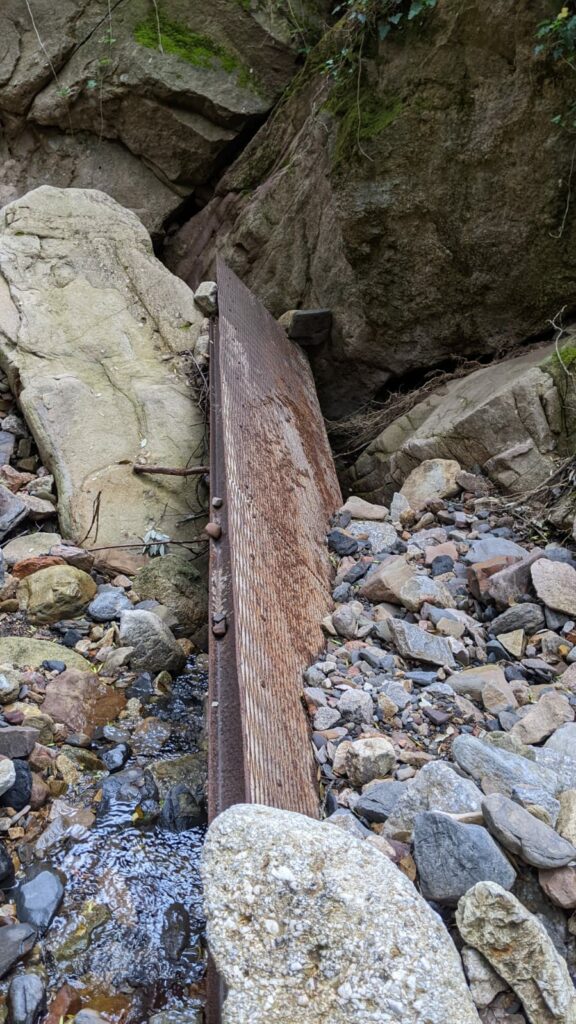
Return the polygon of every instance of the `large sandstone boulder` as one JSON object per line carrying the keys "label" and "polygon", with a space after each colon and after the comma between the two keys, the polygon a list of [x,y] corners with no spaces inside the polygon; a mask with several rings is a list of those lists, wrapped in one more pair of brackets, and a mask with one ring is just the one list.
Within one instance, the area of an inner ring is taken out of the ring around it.
{"label": "large sandstone boulder", "polygon": [[[40,184],[101,188],[140,214],[150,230],[156,230],[193,190],[208,181],[240,134],[263,118],[294,72],[297,45],[295,27],[304,15],[318,20],[324,3],[313,0],[295,0],[292,22],[271,4],[253,12],[250,5],[233,0],[218,0],[208,5],[198,0],[165,0],[156,6],[149,0],[126,0],[110,5],[102,0],[33,0],[34,24],[27,5],[17,0],[3,0],[0,12],[0,112],[3,130],[0,139],[0,206]],[[159,39],[155,8],[161,21]]]}
{"label": "large sandstone boulder", "polygon": [[223,1019],[229,1024],[359,1024],[398,1024],[478,1024],[479,1019],[464,980],[461,962],[447,930],[398,868],[376,848],[330,825],[297,814],[255,805],[236,805],[215,819],[207,835],[202,868],[209,946],[228,990]]}
{"label": "large sandstone boulder", "polygon": [[[552,344],[529,348],[524,354],[489,366],[443,385],[383,430],[361,455],[349,472],[350,487],[356,492],[379,500],[388,497],[400,487],[407,475],[423,462],[432,459],[456,459],[464,469],[480,468],[499,490],[510,493],[528,491],[547,480],[559,456],[566,454],[574,418],[573,403],[566,394],[566,375],[559,362]],[[564,346],[565,358],[570,364],[574,351],[572,338]]]}
{"label": "large sandstone boulder", "polygon": [[328,306],[335,316],[333,339],[312,356],[327,414],[341,417],[346,405],[360,405],[390,379],[458,356],[485,354],[546,329],[548,319],[576,301],[576,219],[570,214],[563,223],[573,149],[572,138],[553,119],[570,108],[572,70],[534,54],[537,24],[557,13],[548,0],[525,4],[502,0],[491,3],[444,0],[423,20],[416,19],[408,31],[390,32],[374,52],[368,52],[359,97],[355,74],[331,92],[333,79],[321,71],[325,57],[337,57],[342,43],[333,33],[325,38],[296,87],[219,184],[214,199],[179,232],[169,258],[193,286],[205,276],[215,248],[220,249],[238,274],[278,316],[288,309]]}
{"label": "large sandstone boulder", "polygon": [[192,451],[202,452],[205,419],[194,403],[181,358],[193,345],[201,320],[188,287],[169,273],[153,255],[150,238],[137,217],[100,192],[42,187],[0,211],[0,362],[7,373],[42,456],[57,482],[62,536],[97,547],[138,542],[150,527],[158,528],[176,540],[191,539],[190,525],[179,526],[179,520],[195,510],[195,484],[184,478],[136,476],[131,469],[135,462],[185,467]]}

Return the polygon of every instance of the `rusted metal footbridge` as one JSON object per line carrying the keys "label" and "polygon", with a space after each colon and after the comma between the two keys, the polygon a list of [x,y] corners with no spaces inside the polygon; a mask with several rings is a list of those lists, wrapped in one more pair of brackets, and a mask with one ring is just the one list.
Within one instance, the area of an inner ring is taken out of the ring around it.
{"label": "rusted metal footbridge", "polygon": [[[211,430],[210,455],[211,519],[210,585],[209,818],[238,802],[254,802],[319,816],[318,787],[306,716],[301,701],[303,671],[324,646],[320,623],[330,608],[329,563],[325,537],[330,517],[342,500],[307,355],[221,260],[217,266],[218,314],[211,323]],[[209,978],[208,1024],[219,1024],[222,991],[213,969]]]}

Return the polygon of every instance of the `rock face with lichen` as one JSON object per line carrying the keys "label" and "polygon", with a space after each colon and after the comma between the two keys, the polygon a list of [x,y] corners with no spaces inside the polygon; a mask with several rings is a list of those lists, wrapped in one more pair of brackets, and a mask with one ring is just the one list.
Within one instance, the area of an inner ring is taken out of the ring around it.
{"label": "rock face with lichen", "polygon": [[212,824],[206,840],[202,870],[210,950],[228,989],[223,1019],[228,1024],[360,1024],[398,1024],[478,1024],[479,1019],[465,982],[460,959],[447,930],[409,881],[381,852],[332,826],[293,813],[255,805],[236,805],[219,816]]}
{"label": "rock face with lichen", "polygon": [[300,307],[329,307],[334,312],[334,337],[311,357],[327,414],[340,417],[393,378],[458,357],[490,353],[542,330],[561,307],[576,302],[576,215],[573,207],[565,215],[573,142],[554,120],[571,106],[573,72],[534,53],[538,23],[557,12],[547,0],[520,5],[511,0],[495,0],[487,17],[485,3],[443,0],[426,18],[397,33],[391,32],[366,59],[365,78],[358,98],[355,84],[334,87],[329,76],[314,69],[333,53],[339,42],[329,34],[286,100],[222,180],[211,203],[184,227],[172,246],[170,261],[194,285],[203,278],[217,248],[276,315]]}
{"label": "rock face with lichen", "polygon": [[158,230],[166,217],[221,167],[240,135],[257,127],[294,73],[296,49],[292,17],[314,23],[323,5],[312,2],[272,5],[229,0],[216,0],[208,5],[197,0],[125,0],[109,5],[107,0],[34,0],[32,22],[28,5],[18,0],[4,0],[0,14],[0,166],[0,207],[38,184],[100,188],[139,214],[149,229]]}

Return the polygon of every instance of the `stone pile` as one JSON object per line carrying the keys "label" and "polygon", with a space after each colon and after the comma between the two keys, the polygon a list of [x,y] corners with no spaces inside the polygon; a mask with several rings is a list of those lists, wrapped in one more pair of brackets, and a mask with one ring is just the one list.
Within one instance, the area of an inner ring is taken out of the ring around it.
{"label": "stone pile", "polygon": [[514,521],[488,493],[485,481],[461,470],[454,460],[434,459],[417,466],[386,508],[351,497],[336,516],[327,539],[335,565],[334,612],[323,622],[328,638],[325,654],[305,673],[304,699],[311,719],[313,747],[329,823],[374,844],[400,868],[456,934],[473,997],[482,1021],[547,1022],[576,1020],[576,998],[571,977],[576,971],[576,664],[576,559],[572,551],[552,543],[538,546],[517,536]]}

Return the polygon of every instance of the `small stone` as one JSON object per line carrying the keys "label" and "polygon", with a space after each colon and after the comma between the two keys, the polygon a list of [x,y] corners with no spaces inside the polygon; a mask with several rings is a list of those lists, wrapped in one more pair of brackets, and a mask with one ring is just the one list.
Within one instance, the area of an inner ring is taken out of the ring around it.
{"label": "small stone", "polygon": [[461,951],[465,971],[475,1005],[480,1008],[488,1007],[499,993],[509,990],[509,986],[497,973],[486,959],[476,950],[471,947],[465,946]]}
{"label": "small stone", "polygon": [[318,708],[314,715],[313,723],[315,731],[324,731],[330,729],[340,721],[341,717],[340,712],[335,708],[323,706]]}
{"label": "small stone", "polygon": [[119,619],[122,611],[132,608],[132,603],[121,588],[110,588],[98,593],[88,606],[87,611],[91,618],[98,622],[108,622]]}
{"label": "small stone", "polygon": [[490,631],[496,635],[523,630],[529,635],[535,633],[544,626],[544,614],[541,606],[534,603],[524,602],[512,606],[495,618],[490,624]]}
{"label": "small stone", "polygon": [[101,754],[101,759],[108,772],[113,773],[122,770],[131,756],[131,749],[126,743],[122,743],[109,749]]}
{"label": "small stone", "polygon": [[524,631],[521,629],[510,632],[497,634],[497,641],[511,654],[517,658],[521,658],[523,654],[525,642]]}
{"label": "small stone", "polygon": [[556,825],[556,831],[563,837],[576,846],[576,789],[572,789],[562,792],[559,796],[560,809]]}
{"label": "small stone", "polygon": [[510,708],[516,708],[518,704],[511,685],[505,680],[497,682],[488,680],[482,690],[482,701],[485,708],[492,713],[498,713]]}
{"label": "small stone", "polygon": [[537,873],[540,885],[550,900],[556,905],[565,910],[575,909],[576,905],[576,867],[567,866],[550,870],[541,870]]}
{"label": "small stone", "polygon": [[218,310],[218,290],[217,283],[213,281],[203,281],[198,286],[194,292],[194,303],[203,315],[207,317],[211,317],[216,315]]}
{"label": "small stone", "polygon": [[531,570],[532,581],[538,597],[550,608],[572,615],[576,607],[576,570],[571,565],[546,558],[540,558],[532,565]]}
{"label": "small stone", "polygon": [[0,484],[0,541],[4,539],[28,514],[28,509],[23,499],[9,490],[4,485]]}
{"label": "small stone", "polygon": [[21,611],[25,611],[31,622],[42,624],[55,622],[61,619],[72,618],[82,613],[96,592],[96,585],[89,575],[69,565],[56,565],[39,571],[21,580],[17,588],[17,595]]}
{"label": "small stone", "polygon": [[411,834],[417,813],[434,810],[457,814],[480,810],[483,794],[472,781],[459,775],[450,764],[442,761],[434,761],[424,765],[398,800],[386,824],[386,833],[392,835],[399,833]]}
{"label": "small stone", "polygon": [[152,612],[142,611],[125,611],[121,613],[120,628],[120,639],[123,644],[134,648],[131,658],[131,665],[134,670],[139,671],[159,672],[165,670],[176,674],[185,667],[186,657],[169,628]]}
{"label": "small stone", "polygon": [[180,783],[170,788],[163,804],[159,822],[160,827],[179,833],[202,825],[205,821],[205,812],[196,794],[186,784]]}
{"label": "small stone", "polygon": [[542,694],[539,700],[517,724],[511,729],[511,735],[527,745],[537,744],[551,735],[563,724],[574,720],[574,711],[566,696],[556,691]]}
{"label": "small stone", "polygon": [[40,737],[39,730],[25,726],[10,725],[0,728],[0,755],[11,759],[18,758],[25,758],[29,756]]}
{"label": "small stone", "polygon": [[390,517],[392,522],[396,524],[400,524],[403,515],[410,514],[412,511],[409,503],[405,496],[399,492],[394,492],[390,506]]}
{"label": "small stone", "polygon": [[456,495],[460,489],[456,481],[456,477],[462,469],[455,460],[437,459],[424,461],[411,472],[403,484],[400,493],[408,502],[411,508],[417,511],[421,510],[429,501]]}
{"label": "small stone", "polygon": [[396,762],[396,755],[392,745],[386,738],[370,737],[371,738],[357,740],[351,743],[346,753],[345,762],[347,773],[353,785],[359,787],[375,779],[382,779],[392,771]]}
{"label": "small stone", "polygon": [[516,872],[486,829],[478,825],[465,825],[451,819],[448,815],[436,812],[427,812],[416,815],[413,837],[415,860],[420,880],[420,888],[424,898],[454,907],[463,895],[479,881],[495,881],[506,889],[511,889],[516,879]]}
{"label": "small stone", "polygon": [[445,638],[431,634],[414,625],[401,620],[391,619],[389,625],[392,635],[400,654],[405,657],[442,666],[454,667],[455,663],[450,644]]}
{"label": "small stone", "polygon": [[16,760],[12,762],[16,777],[15,781],[11,787],[3,792],[0,796],[0,807],[10,807],[19,812],[30,803],[32,788],[32,774],[27,762],[23,760]]}
{"label": "small stone", "polygon": [[388,517],[388,509],[382,505],[373,504],[357,496],[350,496],[340,510],[340,512],[349,512],[353,519],[379,521],[385,521]]}
{"label": "small stone", "polygon": [[0,928],[0,977],[4,977],[17,962],[31,950],[36,940],[36,930],[28,924],[22,923],[13,925],[7,925]]}
{"label": "small stone", "polygon": [[503,794],[495,793],[482,800],[482,811],[486,824],[491,833],[512,853],[521,856],[524,861],[532,866],[549,869],[564,866],[576,858],[576,848],[547,825],[535,817]]}
{"label": "small stone", "polygon": [[132,745],[135,752],[139,754],[148,755],[155,754],[167,742],[171,735],[172,730],[170,724],[156,717],[151,716],[142,720],[135,729],[132,735]]}
{"label": "small stone", "polygon": [[396,781],[377,782],[366,787],[354,807],[355,812],[371,822],[383,822],[390,816],[400,797],[406,790],[407,783]]}
{"label": "small stone", "polygon": [[327,539],[329,550],[342,557],[355,554],[359,548],[359,543],[354,537],[340,529],[334,529],[328,532]]}
{"label": "small stone", "polygon": [[457,908],[456,922],[463,939],[482,954],[519,997],[531,1024],[571,1024],[576,1018],[576,997],[573,985],[564,960],[556,950],[542,923],[512,894],[493,882],[480,882],[463,896]]}
{"label": "small stone", "polygon": [[374,716],[374,707],[371,694],[361,690],[350,689],[344,692],[338,701],[337,706],[339,714],[344,722],[351,722],[357,724],[371,724]]}
{"label": "small stone", "polygon": [[514,558],[518,560],[524,558],[527,554],[526,549],[515,543],[504,538],[488,536],[472,542],[464,558],[469,564],[480,563],[496,558]]}
{"label": "small stone", "polygon": [[571,721],[559,726],[547,740],[544,745],[545,749],[554,751],[568,757],[576,757],[576,723]]}
{"label": "small stone", "polygon": [[11,1024],[35,1024],[39,1016],[45,1011],[46,997],[46,991],[44,982],[38,974],[32,973],[24,973],[13,978],[9,985],[8,996],[9,1014]]}

